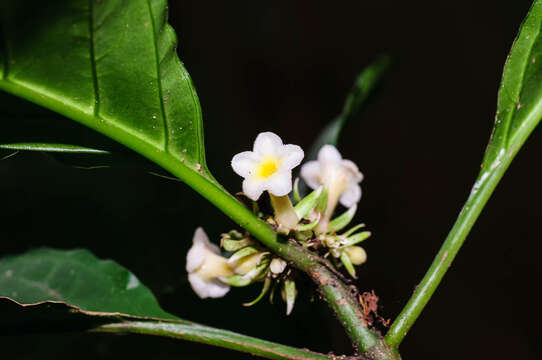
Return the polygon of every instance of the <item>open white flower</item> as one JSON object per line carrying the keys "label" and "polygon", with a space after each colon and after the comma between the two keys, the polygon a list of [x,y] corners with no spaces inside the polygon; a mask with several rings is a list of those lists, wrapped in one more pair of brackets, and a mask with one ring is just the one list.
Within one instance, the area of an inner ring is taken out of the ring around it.
{"label": "open white flower", "polygon": [[322,185],[328,190],[328,205],[322,223],[324,227],[331,216],[338,202],[347,207],[351,207],[359,202],[361,195],[361,189],[359,185],[363,177],[356,164],[349,160],[344,160],[338,150],[332,145],[324,145],[319,151],[318,156],[318,160],[305,163],[301,169],[301,176],[310,188],[315,189]]}
{"label": "open white flower", "polygon": [[271,132],[263,132],[258,135],[254,143],[253,151],[245,151],[234,156],[231,162],[232,168],[236,173],[244,178],[242,187],[246,196],[255,201],[259,199],[264,190],[270,192],[269,193],[278,197],[287,195],[292,189],[292,177],[291,173],[293,168],[299,165],[304,156],[304,152],[299,146],[290,144],[284,145],[280,137]]}
{"label": "open white flower", "polygon": [[219,279],[228,277],[233,275],[233,271],[227,262],[226,258],[220,255],[220,250],[218,246],[210,242],[206,234],[202,228],[198,227],[194,234],[193,241],[193,245],[187,253],[186,269],[189,274],[188,278],[192,288],[200,298],[205,298],[209,297],[214,298],[222,297],[229,291],[230,287]]}

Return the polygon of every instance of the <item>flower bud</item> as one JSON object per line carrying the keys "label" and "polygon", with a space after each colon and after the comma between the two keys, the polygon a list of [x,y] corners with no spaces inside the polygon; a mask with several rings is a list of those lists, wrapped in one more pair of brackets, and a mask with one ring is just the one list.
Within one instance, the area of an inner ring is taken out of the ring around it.
{"label": "flower bud", "polygon": [[270,265],[270,269],[273,274],[277,275],[283,272],[285,269],[287,265],[287,262],[280,258],[276,257],[271,261]]}
{"label": "flower bud", "polygon": [[367,255],[365,251],[362,247],[358,246],[349,246],[344,249],[344,250],[352,263],[352,264],[356,265],[360,265],[366,262],[367,258]]}

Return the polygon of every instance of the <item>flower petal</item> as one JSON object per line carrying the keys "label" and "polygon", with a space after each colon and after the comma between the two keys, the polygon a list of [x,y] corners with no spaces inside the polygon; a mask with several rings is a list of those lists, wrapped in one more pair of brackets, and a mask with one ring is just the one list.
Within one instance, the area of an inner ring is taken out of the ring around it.
{"label": "flower petal", "polygon": [[348,171],[349,177],[349,181],[353,181],[357,183],[361,182],[363,179],[363,175],[359,170],[359,169],[355,163],[349,160],[342,160],[341,163],[342,167],[347,171]]}
{"label": "flower petal", "polygon": [[292,175],[289,169],[277,173],[271,176],[266,182],[266,187],[268,191],[272,194],[276,196],[284,196],[291,192],[292,188]]}
{"label": "flower petal", "polygon": [[296,145],[288,144],[282,146],[280,150],[281,154],[280,155],[282,162],[281,166],[285,170],[290,170],[299,165],[304,157],[304,153],[301,147]]}
{"label": "flower petal", "polygon": [[208,252],[207,245],[209,242],[208,238],[204,231],[201,227],[198,227],[195,232],[193,238],[193,245],[189,250],[187,254],[186,263],[186,268],[187,272],[192,272],[201,266],[205,258],[206,253]]}
{"label": "flower petal", "polygon": [[189,274],[188,278],[192,288],[201,299],[210,297],[213,298],[217,298],[222,297],[229,291],[230,287],[226,284],[217,279],[210,281],[204,281],[197,273]]}
{"label": "flower petal", "polygon": [[234,171],[239,175],[243,177],[247,177],[252,176],[258,164],[258,156],[253,152],[249,151],[245,151],[234,156],[231,162],[231,165]]}
{"label": "flower petal", "polygon": [[342,159],[342,157],[338,150],[337,150],[335,146],[327,144],[326,144],[319,150],[318,157],[318,161],[323,162],[339,163]]}
{"label": "flower petal", "polygon": [[351,182],[347,186],[346,190],[341,195],[339,200],[342,205],[346,207],[350,207],[358,203],[361,197],[361,187],[356,183]]}
{"label": "flower petal", "polygon": [[310,161],[306,163],[301,167],[300,175],[310,188],[314,189],[318,188],[321,184],[321,166],[319,161]]}
{"label": "flower petal", "polygon": [[275,156],[280,149],[283,145],[281,138],[277,135],[271,132],[263,132],[258,135],[255,140],[253,149],[256,154],[263,156]]}
{"label": "flower petal", "polygon": [[256,179],[253,177],[249,177],[244,180],[242,184],[243,192],[247,197],[254,201],[257,201],[263,192],[266,188],[266,182],[261,180]]}

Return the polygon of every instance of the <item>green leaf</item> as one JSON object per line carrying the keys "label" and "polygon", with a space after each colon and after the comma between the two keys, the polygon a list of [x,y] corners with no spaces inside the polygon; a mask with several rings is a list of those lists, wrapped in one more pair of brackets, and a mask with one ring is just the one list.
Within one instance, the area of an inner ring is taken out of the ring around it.
{"label": "green leaf", "polygon": [[58,153],[90,154],[103,155],[111,154],[107,151],[80,146],[64,144],[36,143],[12,143],[10,144],[0,144],[0,149],[6,150],[25,151],[40,151]]}
{"label": "green leaf", "polygon": [[[190,77],[177,55],[177,42],[175,33],[167,23],[167,4],[165,0],[58,0],[49,2],[45,8],[42,2],[35,0],[0,0],[0,89],[44,107],[101,133],[142,155],[186,183],[272,250],[276,250],[287,246],[276,241],[276,234],[270,226],[253,214],[221,187],[208,171],[205,161],[202,120],[200,105]],[[3,139],[0,143],[27,142],[41,141],[20,139],[11,142]],[[83,144],[92,148],[92,144]]]}
{"label": "green leaf", "polygon": [[199,342],[245,352],[273,359],[327,359],[324,355],[255,338],[220,329],[205,326],[180,319],[162,310],[150,290],[138,281],[136,276],[121,266],[110,260],[100,260],[86,250],[77,250],[67,251],[47,249],[40,249],[22,255],[0,259],[0,335],[10,335],[33,332],[58,332],[91,330],[97,332],[145,334]]}
{"label": "green leaf", "polygon": [[110,137],[147,157],[167,169],[180,168],[175,174],[194,187],[194,182],[205,182],[218,185],[207,169],[205,161],[201,109],[191,79],[176,54],[177,41],[175,33],[167,23],[167,4],[165,0],[100,1],[60,0],[52,2],[45,8],[28,16],[28,8],[42,8],[37,0],[8,0],[1,3],[0,89],[34,102],[79,122]]}
{"label": "green leaf", "polygon": [[499,92],[496,119],[494,129],[484,159],[482,167],[482,173],[489,171],[505,162],[504,157],[513,157],[542,118],[542,39],[540,35],[542,27],[542,1],[535,0],[526,18],[523,23],[506,62]]}
{"label": "green leaf", "polygon": [[134,274],[112,261],[99,259],[86,250],[63,251],[50,249],[40,249],[18,256],[10,257],[0,260],[0,296],[8,297],[22,304],[31,304],[46,301],[57,301],[76,306],[84,311],[97,312],[120,313],[133,316],[176,319],[175,317],[162,310],[154,296],[148,288],[142,284]]}
{"label": "green leaf", "polygon": [[383,56],[363,70],[357,77],[353,87],[347,96],[341,113],[330,123],[323,129],[309,150],[306,160],[313,160],[317,158],[318,152],[323,145],[328,144],[337,146],[341,132],[347,123],[355,118],[369,96],[390,66],[391,64],[391,58],[387,56]]}

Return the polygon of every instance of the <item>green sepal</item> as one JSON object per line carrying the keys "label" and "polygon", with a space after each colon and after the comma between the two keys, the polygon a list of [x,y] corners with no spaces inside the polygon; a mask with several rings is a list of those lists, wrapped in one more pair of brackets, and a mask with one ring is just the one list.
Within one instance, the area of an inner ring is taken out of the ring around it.
{"label": "green sepal", "polygon": [[243,275],[235,275],[225,278],[221,278],[221,282],[222,281],[231,286],[238,287],[243,287],[249,285],[253,282],[253,279],[246,277]]}
{"label": "green sepal", "polygon": [[248,238],[243,239],[239,240],[235,240],[226,238],[222,238],[221,243],[221,247],[226,251],[228,251],[232,252],[237,251],[251,245],[254,245],[255,243],[254,241]]}
{"label": "green sepal", "polygon": [[346,237],[350,236],[352,234],[356,231],[360,229],[361,228],[365,227],[365,224],[361,223],[363,224],[359,224],[350,229],[346,232],[342,234],[341,235],[341,236]]}
{"label": "green sepal", "polygon": [[293,309],[297,295],[297,291],[295,281],[294,281],[290,279],[286,279],[283,284],[282,293],[283,300],[285,301],[287,306],[286,309],[286,315],[290,315]]}
{"label": "green sepal", "polygon": [[238,287],[243,287],[249,285],[254,282],[262,279],[262,277],[266,275],[269,267],[270,261],[269,257],[264,257],[256,267],[248,272],[247,274],[243,275],[236,274],[226,278],[221,278],[221,280],[231,286]]}
{"label": "green sepal", "polygon": [[235,240],[240,240],[244,237],[242,233],[236,230],[230,230],[226,235],[225,237],[228,238]]}
{"label": "green sepal", "polygon": [[294,232],[294,235],[295,239],[302,243],[306,243],[307,241],[313,237],[313,232],[309,230],[305,231],[298,231]]}
{"label": "green sepal", "polygon": [[267,277],[265,280],[261,291],[257,298],[250,302],[242,304],[244,305],[242,306],[250,307],[248,306],[252,306],[259,302],[265,295],[268,291],[272,282],[271,278]]}
{"label": "green sepal", "polygon": [[297,177],[294,182],[293,189],[293,195],[294,203],[297,204],[300,202],[301,198],[299,190],[299,178]]}
{"label": "green sepal", "polygon": [[296,228],[297,231],[307,231],[311,230],[317,226],[320,220],[322,214],[318,213],[316,220],[312,221],[311,223],[305,224],[298,224]]}
{"label": "green sepal", "polygon": [[244,247],[235,253],[229,258],[227,262],[230,264],[234,263],[243,258],[250,255],[260,252],[260,250],[253,246],[248,246]]}
{"label": "green sepal", "polygon": [[318,203],[324,187],[319,187],[297,203],[297,204],[294,208],[298,219],[302,219],[309,215]]}
{"label": "green sepal", "polygon": [[269,269],[270,261],[271,261],[269,257],[268,256],[264,256],[260,261],[260,263],[253,269],[243,276],[252,280],[253,281],[257,281],[262,279],[267,273]]}
{"label": "green sepal", "polygon": [[316,208],[316,212],[321,213],[325,213],[327,207],[328,199],[328,193],[327,188],[323,188],[322,192],[317,205]]}
{"label": "green sepal", "polygon": [[341,242],[342,245],[347,246],[351,246],[359,243],[367,239],[371,236],[371,232],[367,231],[359,233],[353,235],[349,237],[344,241]]}
{"label": "green sepal", "polygon": [[357,209],[357,205],[355,204],[352,206],[345,212],[331,221],[328,225],[328,232],[331,233],[336,232],[341,230],[349,224],[353,218],[355,214]]}
{"label": "green sepal", "polygon": [[355,279],[357,279],[356,272],[354,266],[351,261],[348,255],[344,250],[341,254],[340,259],[342,263],[349,274]]}
{"label": "green sepal", "polygon": [[273,305],[274,301],[275,292],[278,286],[278,282],[274,282],[271,288],[271,289],[269,297],[269,301],[271,305],[272,303]]}
{"label": "green sepal", "polygon": [[254,215],[259,216],[260,212],[258,203],[255,201],[253,201],[252,204],[252,211]]}

